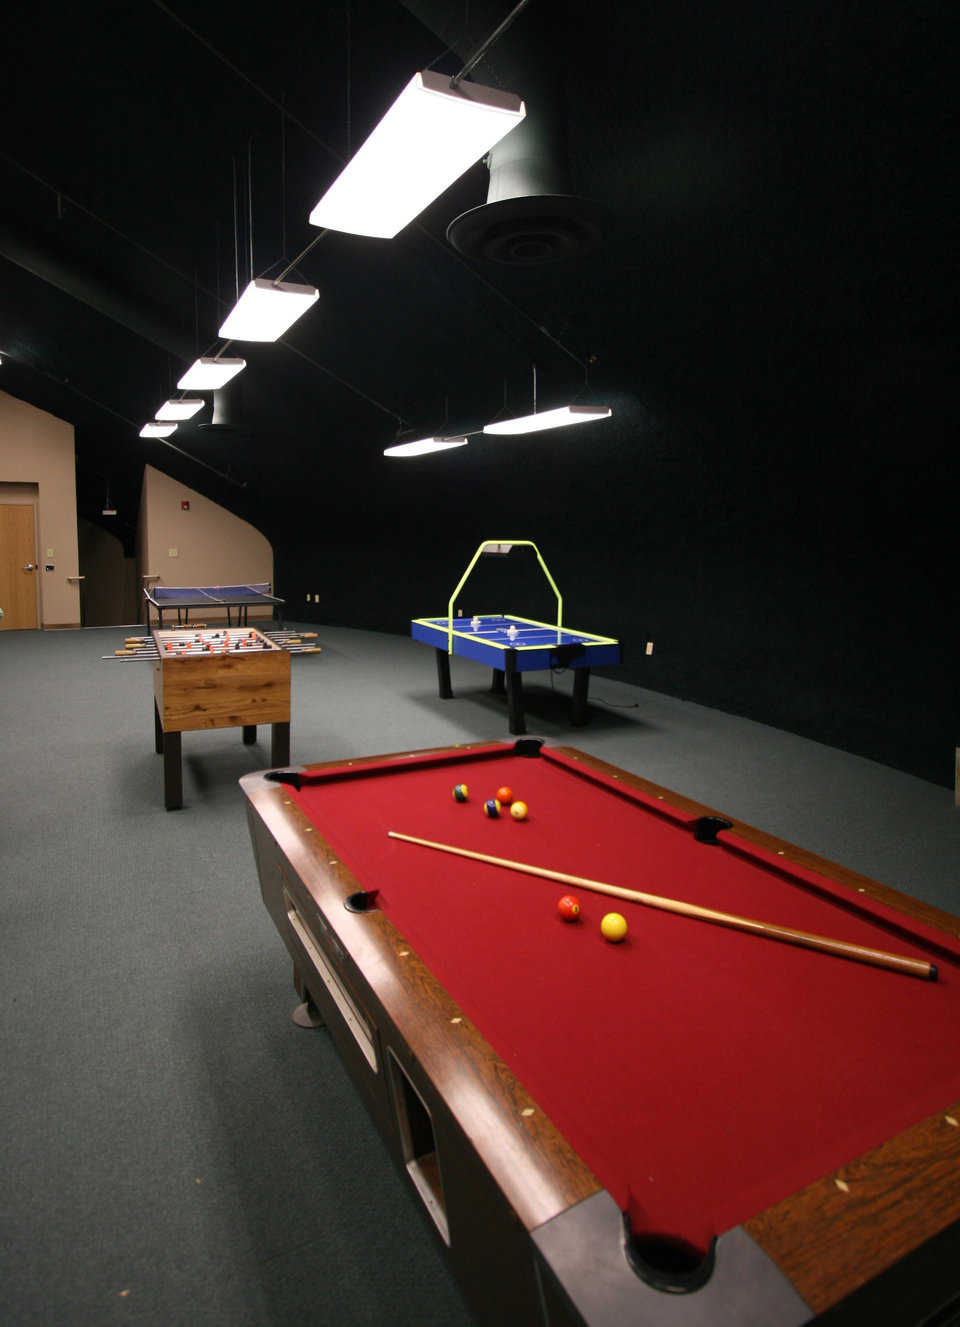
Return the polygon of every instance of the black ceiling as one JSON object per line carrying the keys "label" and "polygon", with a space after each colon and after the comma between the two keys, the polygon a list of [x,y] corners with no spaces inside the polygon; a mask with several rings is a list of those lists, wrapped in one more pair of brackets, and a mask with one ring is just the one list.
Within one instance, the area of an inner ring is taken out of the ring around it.
{"label": "black ceiling", "polygon": [[636,4],[532,0],[473,76],[552,106],[565,132],[571,190],[603,206],[599,243],[587,254],[555,263],[512,267],[460,255],[445,238],[450,221],[485,202],[488,174],[481,162],[392,242],[327,233],[290,275],[320,287],[320,303],[276,345],[235,348],[249,361],[234,402],[239,432],[227,438],[190,423],[166,444],[137,436],[191,359],[217,345],[217,326],[249,276],[248,163],[254,274],[274,275],[315,237],[308,211],[413,72],[428,66],[453,74],[512,6],[492,0],[355,0],[305,5],[282,0],[244,12],[225,0],[63,4],[35,0],[7,8],[4,37],[8,99],[0,151],[0,386],[77,424],[80,513],[96,520],[108,485],[130,536],[144,462],[153,463],[250,518],[316,498],[387,504],[395,472],[379,453],[400,427],[476,429],[504,407],[521,414],[530,406],[534,363],[541,409],[582,391],[656,414],[709,401],[719,417],[731,417],[763,364],[781,384],[825,375],[851,408],[881,389],[893,363],[942,362],[951,328],[953,242],[945,212],[944,114],[954,95],[943,4]]}

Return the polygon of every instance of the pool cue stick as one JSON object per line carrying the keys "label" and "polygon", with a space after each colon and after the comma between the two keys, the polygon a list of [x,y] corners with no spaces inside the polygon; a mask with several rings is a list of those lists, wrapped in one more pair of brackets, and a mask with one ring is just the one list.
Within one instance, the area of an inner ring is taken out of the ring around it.
{"label": "pool cue stick", "polygon": [[546,868],[423,839],[388,830],[388,837],[556,881],[560,883],[626,899],[653,908],[742,930],[759,936],[782,941],[929,980],[937,980],[937,967],[929,962],[866,947],[855,943],[838,940],[710,909],[696,905]]}

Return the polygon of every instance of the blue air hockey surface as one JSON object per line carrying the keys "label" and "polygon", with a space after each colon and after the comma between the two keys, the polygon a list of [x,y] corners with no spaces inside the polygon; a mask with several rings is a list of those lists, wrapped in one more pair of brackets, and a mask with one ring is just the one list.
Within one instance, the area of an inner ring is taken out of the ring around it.
{"label": "blue air hockey surface", "polygon": [[411,638],[435,648],[440,698],[451,698],[450,654],[468,658],[493,668],[493,691],[506,692],[511,734],[524,734],[522,674],[529,671],[570,668],[574,670],[572,721],[576,726],[586,722],[590,667],[612,666],[621,663],[621,646],[618,640],[513,615],[485,614],[472,618],[454,617],[452,625],[447,617],[414,619],[411,623]]}

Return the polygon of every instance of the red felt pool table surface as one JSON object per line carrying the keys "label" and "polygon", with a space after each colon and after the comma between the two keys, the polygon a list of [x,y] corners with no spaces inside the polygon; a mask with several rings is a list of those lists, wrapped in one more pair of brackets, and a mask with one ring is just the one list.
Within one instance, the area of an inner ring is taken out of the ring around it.
{"label": "red felt pool table surface", "polygon": [[[677,827],[693,820],[546,749],[537,761],[496,752],[468,768],[469,801],[460,805],[451,795],[457,772],[441,761],[364,771],[362,782],[333,773],[294,794],[356,877],[380,888],[377,902],[583,1157],[639,1228],[680,1236],[698,1245],[960,1095],[960,1055],[943,1053],[960,1045],[960,945],[948,962],[938,953],[940,980],[930,983],[581,890],[581,918],[566,924],[555,910],[563,885],[391,840],[389,829],[888,950],[923,955],[933,936],[812,872],[798,870],[738,839],[707,846]],[[505,783],[531,808],[526,821],[486,817],[482,803]],[[617,946],[602,939],[600,917],[615,909],[627,919],[628,938]]]}
{"label": "red felt pool table surface", "polygon": [[[669,1237],[698,1248],[960,1099],[960,945],[957,936],[904,911],[857,877],[812,868],[801,851],[729,829],[707,844],[694,837],[698,808],[568,749],[540,749],[536,759],[516,754],[512,743],[319,767],[286,793],[379,908],[642,1234]],[[392,830],[934,962],[939,979],[927,981],[394,840]],[[530,808],[526,820],[485,816],[482,804],[504,783]],[[620,945],[603,940],[599,920],[610,910],[625,916],[629,933]],[[583,910],[574,924],[561,920],[555,902],[565,892],[575,892]],[[460,781],[470,790],[463,804],[451,792]]]}

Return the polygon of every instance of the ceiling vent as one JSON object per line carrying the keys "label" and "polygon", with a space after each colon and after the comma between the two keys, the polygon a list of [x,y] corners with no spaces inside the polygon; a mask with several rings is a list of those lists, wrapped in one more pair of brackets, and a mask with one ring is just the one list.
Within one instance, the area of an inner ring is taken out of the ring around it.
{"label": "ceiling vent", "polygon": [[[524,99],[527,117],[491,149],[485,160],[490,176],[486,203],[455,218],[445,233],[451,245],[467,257],[518,267],[532,267],[581,256],[600,242],[605,208],[576,194],[570,185],[567,146],[567,112],[564,92],[572,43],[563,6],[553,5],[527,7],[469,75],[491,86],[508,88]],[[460,59],[469,60],[482,36],[493,32],[503,20],[503,0],[472,0],[470,7],[471,34],[462,32],[459,10],[447,0],[402,0],[406,7]]]}
{"label": "ceiling vent", "polygon": [[467,257],[516,266],[534,266],[578,257],[599,243],[602,207],[567,191],[565,155],[561,134],[551,122],[551,108],[542,104],[528,107],[527,118],[490,151],[485,161],[490,173],[487,202],[459,216],[448,226],[446,234],[451,245]]}
{"label": "ceiling vent", "polygon": [[198,428],[209,436],[213,435],[227,439],[240,436],[249,436],[249,430],[239,422],[242,416],[241,405],[242,401],[240,385],[233,382],[230,386],[214,390],[212,414],[209,421],[198,424]]}

